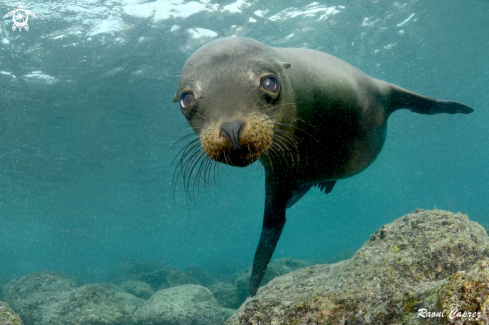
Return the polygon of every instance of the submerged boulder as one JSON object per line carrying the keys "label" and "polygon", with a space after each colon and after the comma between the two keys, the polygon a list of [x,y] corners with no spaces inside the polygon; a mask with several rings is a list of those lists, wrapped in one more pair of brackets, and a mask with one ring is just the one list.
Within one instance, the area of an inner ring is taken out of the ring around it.
{"label": "submerged boulder", "polygon": [[235,312],[237,310],[223,307],[220,307],[220,309],[223,315],[223,319],[226,320],[232,316]]}
{"label": "submerged boulder", "polygon": [[192,276],[181,270],[168,267],[150,273],[142,274],[139,280],[147,283],[152,286],[155,291],[163,289],[177,286],[181,286],[187,284],[200,284],[198,280]]}
{"label": "submerged boulder", "polygon": [[135,312],[134,317],[134,323],[138,325],[144,325],[148,324],[157,325],[186,325],[190,324],[207,325],[218,325],[224,323],[224,315],[219,306],[216,300],[208,289],[199,285],[184,285],[157,291],[151,298],[146,301],[142,307]]}
{"label": "submerged boulder", "polygon": [[259,290],[256,296],[248,299],[226,323],[227,325],[260,324],[392,324],[487,324],[489,315],[489,238],[483,227],[469,220],[466,215],[437,210],[427,211],[418,210],[378,229],[351,259],[334,264],[313,266],[276,278]]}
{"label": "submerged boulder", "polygon": [[34,324],[39,317],[38,312],[44,305],[57,302],[60,294],[70,291],[76,287],[76,283],[70,279],[59,273],[51,271],[41,271],[12,280],[3,287],[0,298],[11,306],[22,318],[28,324]]}
{"label": "submerged boulder", "polygon": [[150,285],[144,282],[138,281],[127,281],[119,285],[119,288],[123,291],[140,298],[146,299],[150,298],[154,291]]}
{"label": "submerged boulder", "polygon": [[88,284],[67,292],[65,292],[57,296],[58,301],[45,304],[35,312],[39,318],[36,322],[35,325],[68,324],[84,325],[101,324],[111,324],[115,325],[129,323],[133,312],[143,304],[144,300],[123,292],[114,291],[100,285],[94,284]]}
{"label": "submerged boulder", "polygon": [[209,289],[212,293],[220,306],[225,308],[236,309],[239,307],[238,292],[237,287],[231,284],[219,282],[209,287]]}
{"label": "submerged boulder", "polygon": [[124,292],[116,287],[111,285],[87,284],[79,287],[71,280],[56,272],[42,271],[13,280],[4,287],[2,293],[2,298],[15,309],[27,325],[47,325],[58,324],[85,325],[104,324],[108,325],[129,324],[135,311],[143,304],[144,300]]}
{"label": "submerged boulder", "polygon": [[[146,283],[150,285],[153,291],[161,290],[166,288],[188,284],[199,284],[204,285],[196,278],[187,272],[178,269],[172,268],[162,262],[138,259],[132,259],[120,262],[113,270],[109,276],[110,282],[119,285],[125,282],[137,281]],[[209,279],[204,276],[206,284]]]}
{"label": "submerged boulder", "polygon": [[0,301],[0,325],[24,325],[20,317],[5,303]]}

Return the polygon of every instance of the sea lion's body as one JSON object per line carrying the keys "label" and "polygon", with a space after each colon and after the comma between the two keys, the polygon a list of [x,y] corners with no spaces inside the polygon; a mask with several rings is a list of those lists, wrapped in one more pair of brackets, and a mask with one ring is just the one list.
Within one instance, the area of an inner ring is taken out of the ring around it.
{"label": "sea lion's body", "polygon": [[258,158],[265,168],[266,182],[266,193],[263,229],[255,257],[250,287],[250,297],[255,294],[270,260],[285,223],[285,210],[296,202],[315,184],[328,194],[338,180],[352,176],[367,168],[378,156],[385,141],[388,116],[398,108],[407,108],[420,114],[455,113],[469,113],[473,111],[470,107],[455,102],[434,100],[408,91],[386,82],[372,78],[349,64],[333,56],[314,50],[269,47],[257,41],[243,38],[224,38],[207,44],[193,54],[187,62],[182,72],[175,101],[179,100],[182,111],[200,138],[200,142],[207,156],[217,161],[237,166],[247,166]]}

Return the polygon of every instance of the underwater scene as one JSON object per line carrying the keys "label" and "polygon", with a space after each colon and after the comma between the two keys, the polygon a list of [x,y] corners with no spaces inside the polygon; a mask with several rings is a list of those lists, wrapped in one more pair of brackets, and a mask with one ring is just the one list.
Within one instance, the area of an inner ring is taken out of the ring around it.
{"label": "underwater scene", "polygon": [[114,0],[0,1],[0,274],[0,325],[99,325],[384,324],[489,324],[489,0],[464,1],[388,0],[274,1],[252,0]]}

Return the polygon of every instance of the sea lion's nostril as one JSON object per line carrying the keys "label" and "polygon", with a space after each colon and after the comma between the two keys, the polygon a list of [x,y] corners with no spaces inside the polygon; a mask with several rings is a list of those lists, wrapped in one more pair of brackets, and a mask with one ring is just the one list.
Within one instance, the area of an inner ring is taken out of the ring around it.
{"label": "sea lion's nostril", "polygon": [[232,122],[227,122],[222,124],[220,128],[220,136],[224,136],[228,138],[232,141],[233,145],[233,150],[238,150],[240,149],[239,142],[239,134],[243,128],[244,124],[244,122],[240,120],[235,120]]}

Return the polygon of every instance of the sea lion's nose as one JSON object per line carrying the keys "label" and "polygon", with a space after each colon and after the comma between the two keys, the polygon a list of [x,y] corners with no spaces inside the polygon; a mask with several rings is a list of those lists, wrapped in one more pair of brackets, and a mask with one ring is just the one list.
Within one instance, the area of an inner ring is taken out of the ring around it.
{"label": "sea lion's nose", "polygon": [[232,122],[227,122],[222,124],[220,128],[220,136],[224,136],[228,138],[232,141],[233,145],[233,150],[238,150],[240,149],[239,142],[239,134],[244,126],[244,122],[240,120],[235,120]]}

